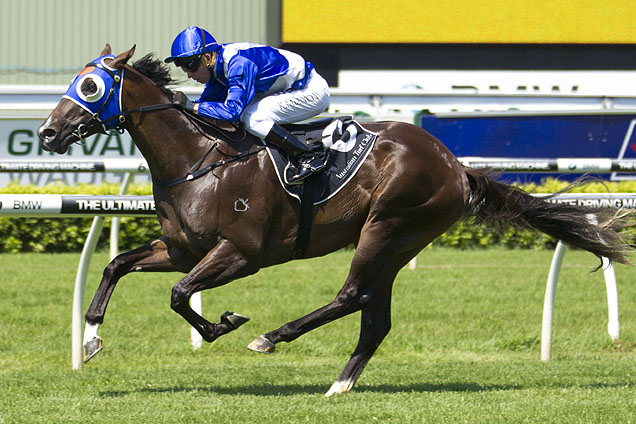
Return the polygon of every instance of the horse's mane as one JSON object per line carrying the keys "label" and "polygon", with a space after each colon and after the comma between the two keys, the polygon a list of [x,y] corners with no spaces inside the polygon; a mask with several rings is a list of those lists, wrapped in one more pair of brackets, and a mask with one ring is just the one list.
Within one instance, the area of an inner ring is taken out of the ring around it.
{"label": "horse's mane", "polygon": [[173,79],[170,74],[169,66],[159,59],[158,59],[154,53],[149,53],[133,63],[132,67],[147,77],[155,84],[167,92],[171,91],[166,86],[178,83],[178,81]]}

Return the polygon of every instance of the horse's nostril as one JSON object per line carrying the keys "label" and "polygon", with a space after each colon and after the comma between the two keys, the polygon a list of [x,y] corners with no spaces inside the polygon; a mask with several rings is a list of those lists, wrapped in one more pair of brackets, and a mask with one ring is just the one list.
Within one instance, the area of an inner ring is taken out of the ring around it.
{"label": "horse's nostril", "polygon": [[54,139],[56,135],[56,131],[53,129],[49,127],[41,127],[37,132],[38,136],[41,140],[52,139]]}

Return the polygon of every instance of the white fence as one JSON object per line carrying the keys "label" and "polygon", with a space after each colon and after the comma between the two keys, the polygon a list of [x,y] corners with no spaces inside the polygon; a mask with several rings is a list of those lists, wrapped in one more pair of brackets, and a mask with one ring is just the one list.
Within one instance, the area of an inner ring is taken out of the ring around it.
{"label": "white fence", "polygon": [[[555,301],[557,284],[566,249],[566,245],[559,241],[554,254],[547,279],[542,322],[541,353],[541,360],[546,361],[551,359],[552,347],[552,331]],[[613,194],[607,193],[603,194],[595,193],[563,193],[549,201],[579,206],[584,206],[602,208],[623,208],[636,209],[636,194],[631,193]],[[618,298],[615,274],[612,263],[606,258],[602,258],[603,270],[606,288],[608,307],[608,333],[611,339],[615,340],[619,337],[620,329],[618,307]]]}
{"label": "white fence", "polygon": [[[113,195],[96,196],[74,195],[27,194],[0,194],[0,216],[15,218],[22,217],[53,217],[57,218],[72,217],[94,217],[91,227],[81,254],[76,276],[73,299],[72,324],[72,369],[81,369],[83,364],[82,355],[82,338],[85,291],[88,271],[91,259],[96,247],[106,217],[146,217],[155,215],[155,204],[152,196],[135,196]],[[194,349],[200,347],[202,339],[199,333],[191,328],[191,338]],[[200,314],[201,310],[201,293],[196,293],[191,300],[192,307]],[[111,257],[113,255],[111,243]],[[117,231],[113,229],[111,233]]]}
{"label": "white fence", "polygon": [[[476,157],[461,157],[460,160],[464,165],[479,169],[489,168],[495,170],[516,173],[592,173],[596,174],[611,173],[634,173],[636,169],[636,160],[623,160],[591,158],[559,158],[553,159],[531,158],[498,158]],[[541,349],[541,360],[546,361],[551,360],[552,344],[552,330],[557,283],[566,249],[565,245],[559,241],[554,253],[546,285],[542,324]],[[557,196],[551,201],[580,206],[603,208],[621,208],[636,209],[636,194],[628,193],[619,194],[601,193],[565,193]],[[618,310],[618,300],[615,273],[611,262],[603,257],[603,269],[606,287],[608,306],[608,333],[613,341],[619,337],[620,329]],[[414,259],[408,266],[412,269],[417,266]],[[540,193],[539,197],[548,196]]]}

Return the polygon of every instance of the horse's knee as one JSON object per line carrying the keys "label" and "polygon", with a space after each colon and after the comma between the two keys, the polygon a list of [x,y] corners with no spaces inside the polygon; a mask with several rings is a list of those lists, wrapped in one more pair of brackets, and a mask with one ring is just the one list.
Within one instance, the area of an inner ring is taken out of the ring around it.
{"label": "horse's knee", "polygon": [[127,263],[122,257],[122,255],[119,255],[112,260],[104,269],[103,274],[103,279],[111,280],[117,278],[115,279],[119,279],[129,271],[125,267]]}
{"label": "horse's knee", "polygon": [[189,299],[188,293],[184,286],[180,282],[173,287],[171,297],[171,308],[177,312],[181,311],[184,307],[188,305]]}
{"label": "horse's knee", "polygon": [[367,293],[355,291],[350,291],[352,292],[339,293],[334,300],[334,302],[338,307],[347,311],[355,311],[361,309],[371,300],[371,296]]}

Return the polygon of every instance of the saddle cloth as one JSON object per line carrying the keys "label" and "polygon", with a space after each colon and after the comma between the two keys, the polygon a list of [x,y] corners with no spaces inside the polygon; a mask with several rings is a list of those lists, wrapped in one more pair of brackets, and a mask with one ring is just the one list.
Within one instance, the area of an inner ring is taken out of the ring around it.
{"label": "saddle cloth", "polygon": [[[282,126],[309,146],[326,164],[326,168],[321,172],[312,176],[314,185],[313,205],[317,205],[328,200],[341,190],[355,175],[373,147],[378,134],[365,130],[361,125],[350,117],[340,117],[323,119],[307,124],[286,124]],[[300,201],[304,185],[287,185],[284,176],[287,170],[288,160],[286,156],[274,146],[267,146],[267,150],[276,170],[279,181],[288,194]]]}

